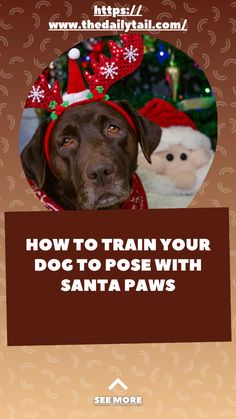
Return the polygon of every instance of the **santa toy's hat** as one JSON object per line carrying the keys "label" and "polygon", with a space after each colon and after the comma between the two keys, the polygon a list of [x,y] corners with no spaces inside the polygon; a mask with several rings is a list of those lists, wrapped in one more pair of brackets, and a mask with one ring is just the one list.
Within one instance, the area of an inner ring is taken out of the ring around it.
{"label": "santa toy's hat", "polygon": [[161,139],[156,151],[158,152],[167,150],[170,146],[181,144],[185,146],[186,148],[196,150],[194,149],[204,148],[210,151],[211,149],[211,141],[206,135],[198,131],[195,124],[189,116],[175,108],[172,104],[162,99],[154,99],[149,102],[141,109],[140,108],[139,113],[152,121],[162,127],[162,134]]}

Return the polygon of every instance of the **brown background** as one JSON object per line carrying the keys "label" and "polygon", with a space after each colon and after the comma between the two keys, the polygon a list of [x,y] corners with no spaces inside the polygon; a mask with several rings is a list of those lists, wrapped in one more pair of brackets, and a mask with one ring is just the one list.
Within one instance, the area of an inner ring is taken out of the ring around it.
{"label": "brown background", "polygon": [[[228,210],[224,208],[207,209],[179,209],[136,211],[98,211],[41,213],[37,214],[33,212],[6,213],[6,256],[8,345],[119,343],[181,342],[231,340],[231,335]],[[63,278],[70,279],[99,279],[119,279],[121,292],[61,292],[61,282]],[[129,238],[157,238],[157,251],[105,251],[101,243],[101,238],[121,238],[125,241]],[[174,292],[146,292],[124,291],[124,278],[138,279],[174,279],[176,288]],[[192,238],[208,238],[211,251],[192,251],[188,250],[176,251],[170,246],[168,252],[163,250],[159,238],[185,239]],[[155,263],[156,258],[189,259],[202,259],[202,271],[181,270],[156,272]],[[152,271],[120,271],[116,268],[106,272],[104,261],[108,258],[133,260],[134,258],[151,260]],[[26,251],[26,239],[39,239],[70,238],[69,251]],[[39,258],[48,261],[55,258],[61,261],[69,257],[73,262],[73,270],[68,272],[61,269],[54,272],[47,269],[42,272],[34,271],[34,260]],[[93,238],[97,240],[98,248],[92,252],[85,249],[76,252],[72,238]],[[93,272],[86,268],[84,272],[80,272],[76,263],[77,258],[90,260],[95,258],[100,260],[102,264],[100,271]],[[215,225],[219,225],[218,230],[221,241],[215,233]],[[18,232],[18,240],[14,240],[16,228]],[[92,314],[86,314],[92,305],[93,309]],[[79,320],[76,329],[74,323]]]}
{"label": "brown background", "polygon": [[[0,303],[1,316],[0,353],[0,415],[4,418],[41,418],[54,417],[58,419],[99,416],[136,418],[142,415],[146,418],[160,417],[165,418],[199,418],[234,417],[236,413],[236,359],[235,355],[236,303],[235,297],[236,277],[236,247],[235,227],[236,223],[235,168],[236,153],[235,142],[236,124],[235,113],[236,99],[235,60],[236,6],[235,1],[212,0],[207,2],[193,0],[185,1],[141,1],[145,8],[145,16],[162,20],[188,18],[189,32],[162,32],[159,37],[172,43],[193,57],[203,68],[214,90],[217,100],[219,131],[219,138],[215,161],[199,193],[191,203],[191,207],[230,207],[232,325],[233,343],[214,343],[80,346],[28,347],[10,348],[6,346],[6,305],[3,213],[1,226]],[[87,36],[75,32],[53,33],[47,31],[47,20],[76,20],[91,13],[92,2],[66,1],[12,1],[1,2],[0,17],[1,36],[0,40],[1,68],[0,72],[1,146],[0,166],[1,170],[1,190],[0,203],[2,211],[46,211],[34,196],[23,175],[18,152],[18,129],[24,100],[32,83],[44,66],[59,54]],[[106,394],[108,386],[118,374],[128,384],[130,393],[144,396],[144,406],[135,408],[117,407],[95,407],[90,400],[96,394]]]}

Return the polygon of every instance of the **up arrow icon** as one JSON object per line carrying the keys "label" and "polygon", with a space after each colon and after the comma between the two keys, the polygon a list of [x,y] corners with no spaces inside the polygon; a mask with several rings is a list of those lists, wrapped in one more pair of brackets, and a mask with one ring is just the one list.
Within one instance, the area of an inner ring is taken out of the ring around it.
{"label": "up arrow icon", "polygon": [[113,390],[117,385],[121,385],[119,386],[121,387],[125,390],[129,389],[128,388],[128,386],[119,378],[116,379],[110,384],[108,388],[109,390]]}

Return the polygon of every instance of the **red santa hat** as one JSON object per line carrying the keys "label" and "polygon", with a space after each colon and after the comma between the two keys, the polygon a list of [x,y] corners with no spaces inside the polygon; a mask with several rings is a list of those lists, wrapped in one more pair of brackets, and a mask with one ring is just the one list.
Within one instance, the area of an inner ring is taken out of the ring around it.
{"label": "red santa hat", "polygon": [[76,48],[72,48],[68,54],[68,79],[67,92],[63,96],[63,101],[68,101],[70,104],[86,100],[90,90],[86,88],[84,80],[77,63],[76,60],[78,60],[80,56],[80,51]]}
{"label": "red santa hat", "polygon": [[161,140],[156,151],[158,152],[167,150],[170,146],[181,144],[190,149],[194,149],[205,148],[209,150],[211,149],[211,143],[209,138],[205,135],[197,130],[196,126],[189,116],[175,108],[172,104],[162,99],[153,99],[140,109],[139,113],[162,127],[162,133]]}

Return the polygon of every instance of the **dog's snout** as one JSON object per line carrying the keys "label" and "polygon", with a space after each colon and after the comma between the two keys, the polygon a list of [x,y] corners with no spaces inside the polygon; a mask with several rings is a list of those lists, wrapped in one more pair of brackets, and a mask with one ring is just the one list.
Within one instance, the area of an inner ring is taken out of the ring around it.
{"label": "dog's snout", "polygon": [[97,184],[106,184],[110,182],[113,174],[114,170],[113,166],[107,162],[100,162],[96,163],[90,164],[87,167],[86,171],[87,177],[91,180],[92,180]]}

